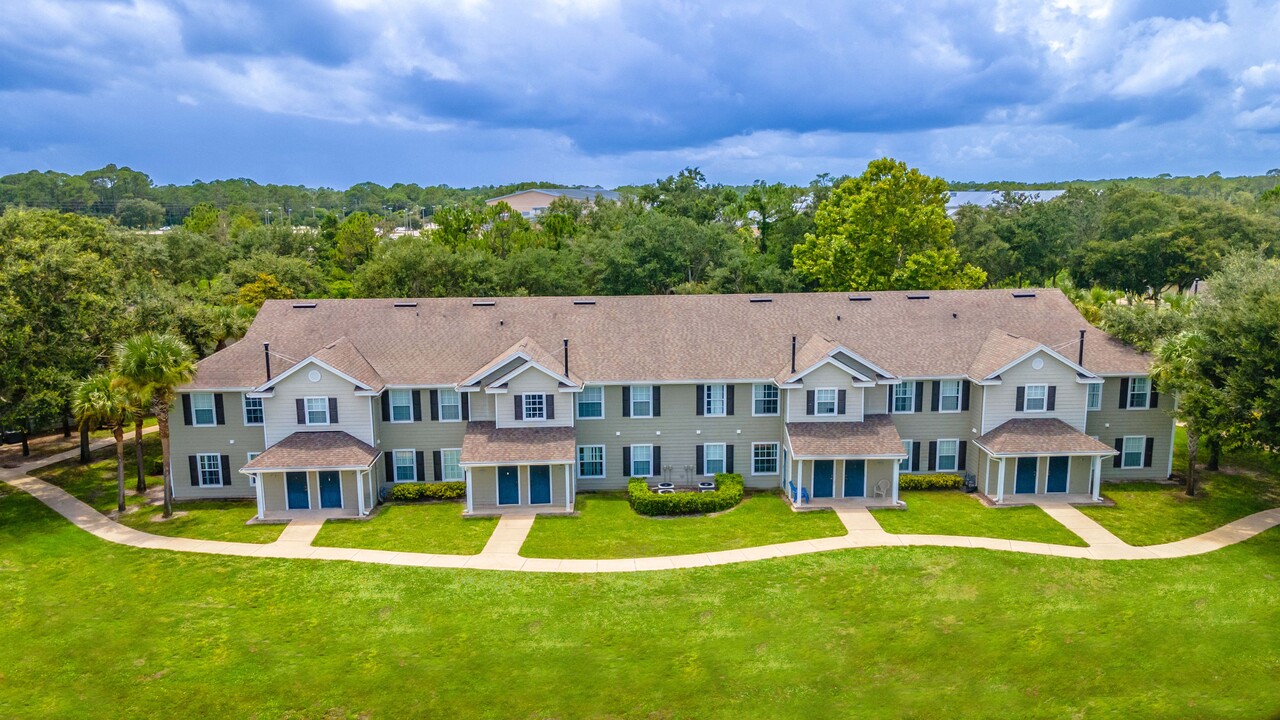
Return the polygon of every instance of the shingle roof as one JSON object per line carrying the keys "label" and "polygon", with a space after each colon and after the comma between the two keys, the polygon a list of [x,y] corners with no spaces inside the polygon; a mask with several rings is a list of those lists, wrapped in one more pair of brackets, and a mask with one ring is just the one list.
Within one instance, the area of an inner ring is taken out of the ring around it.
{"label": "shingle roof", "polygon": [[1056,454],[1116,454],[1113,448],[1071,427],[1059,419],[1011,419],[977,439],[976,443],[994,455],[1032,454],[1037,455]]}
{"label": "shingle roof", "polygon": [[786,424],[786,431],[794,456],[798,458],[878,456],[906,457],[902,440],[889,415],[872,415],[865,417],[864,422],[799,422]]}
{"label": "shingle roof", "polygon": [[968,376],[976,380],[986,379],[1010,363],[1040,347],[1041,343],[1025,338],[1010,334],[998,328],[990,331],[977,353],[967,372]]}
{"label": "shingle roof", "polygon": [[[727,379],[756,380],[771,378],[790,365],[791,338],[827,337],[900,378],[965,376],[994,328],[1074,355],[1080,329],[1086,330],[1084,367],[1097,374],[1146,374],[1150,360],[1088,324],[1059,290],[1012,292],[1004,290],[860,293],[871,300],[852,302],[847,293],[775,294],[770,302],[754,302],[746,295],[497,298],[476,306],[470,298],[418,299],[414,307],[395,307],[392,299],[314,300],[314,307],[296,309],[292,301],[266,301],[244,339],[200,362],[194,388],[231,388],[260,386],[265,378],[261,343],[269,340],[273,353],[300,361],[345,336],[387,385],[455,385],[526,337],[544,348],[559,348],[564,337],[570,340],[570,372],[587,382],[667,381]],[[929,299],[907,299],[924,293]]]}
{"label": "shingle roof", "polygon": [[382,391],[384,384],[380,376],[354,344],[344,336],[314,353],[315,358],[370,386],[375,391]]}
{"label": "shingle roof", "polygon": [[488,199],[486,203],[502,200],[526,193],[537,192],[557,197],[567,197],[578,200],[593,201],[598,195],[608,200],[618,201],[622,196],[614,191],[607,190],[601,187],[593,187],[591,188],[531,188]]}
{"label": "shingle roof", "polygon": [[459,462],[464,464],[541,463],[567,463],[574,461],[575,447],[574,427],[537,427],[497,428],[493,422],[468,421]]}
{"label": "shingle roof", "polygon": [[269,469],[274,470],[330,468],[363,468],[372,465],[378,455],[374,448],[345,432],[337,431],[322,431],[312,432],[300,431],[292,434],[267,449],[245,465],[243,469],[252,471]]}
{"label": "shingle roof", "polygon": [[[496,356],[463,381],[463,384],[471,384],[481,380],[510,362],[517,354],[522,353],[532,361],[554,373],[560,376],[564,368],[563,359],[559,362],[530,338],[526,336],[509,348]],[[567,376],[573,383],[581,385],[581,381],[572,372]]]}

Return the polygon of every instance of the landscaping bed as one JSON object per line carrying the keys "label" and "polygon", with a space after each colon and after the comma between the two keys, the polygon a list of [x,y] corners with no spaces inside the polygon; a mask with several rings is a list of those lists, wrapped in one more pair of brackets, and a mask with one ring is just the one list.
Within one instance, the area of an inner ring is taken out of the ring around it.
{"label": "landscaping bed", "polygon": [[392,551],[466,555],[477,554],[482,550],[497,524],[499,518],[491,517],[463,518],[462,513],[465,506],[457,502],[411,503],[410,504],[390,503],[382,506],[372,518],[361,520],[334,519],[326,521],[312,544],[318,546],[388,550]]}
{"label": "landscaping bed", "polygon": [[994,508],[986,507],[974,496],[953,490],[902,491],[899,498],[906,503],[906,510],[887,509],[871,511],[884,530],[896,534],[925,534],[985,537],[1078,546],[1087,545],[1083,540],[1035,506]]}

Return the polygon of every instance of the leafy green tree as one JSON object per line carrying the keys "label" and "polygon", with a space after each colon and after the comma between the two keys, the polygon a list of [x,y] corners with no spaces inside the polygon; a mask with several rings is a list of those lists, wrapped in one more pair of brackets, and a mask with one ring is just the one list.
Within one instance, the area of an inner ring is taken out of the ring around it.
{"label": "leafy green tree", "polygon": [[364,297],[425,297],[478,296],[492,294],[496,283],[495,272],[498,262],[491,254],[471,247],[451,248],[440,243],[414,236],[405,236],[382,243],[373,259],[361,266],[354,275],[354,286],[357,295]]}
{"label": "leafy green tree", "polygon": [[118,384],[110,373],[98,373],[84,380],[76,387],[72,402],[72,409],[82,428],[86,430],[96,427],[110,428],[115,442],[117,465],[117,487],[118,513],[125,512],[125,492],[124,425],[139,413],[139,409],[131,405],[131,394]]}
{"label": "leafy green tree", "polygon": [[1166,306],[1162,307],[1140,302],[1134,302],[1127,304],[1110,303],[1101,307],[1100,326],[1114,337],[1142,352],[1152,352],[1162,340],[1180,333],[1187,323],[1189,306],[1183,305],[1177,309]]}
{"label": "leafy green tree", "polygon": [[254,280],[241,286],[237,295],[237,302],[241,305],[256,309],[260,308],[268,299],[290,299],[296,297],[290,287],[280,282],[274,275],[259,273]]}
{"label": "leafy green tree", "polygon": [[[232,261],[224,277],[225,281],[238,290],[246,285],[260,281],[262,275],[270,275],[275,283],[288,289],[289,297],[314,297],[322,294],[326,286],[324,274],[316,264],[304,258],[259,253],[249,257]],[[249,301],[241,304],[254,304]]]}
{"label": "leafy green tree", "polygon": [[1185,427],[1187,440],[1187,470],[1185,480],[1185,494],[1195,497],[1198,487],[1196,460],[1201,438],[1206,435],[1221,436],[1225,431],[1223,410],[1228,400],[1221,389],[1214,387],[1207,365],[1206,338],[1195,330],[1188,330],[1163,340],[1158,349],[1156,362],[1152,370],[1152,379],[1166,392],[1176,395],[1175,413]]}
{"label": "leafy green tree", "polygon": [[364,212],[356,212],[346,217],[337,228],[335,239],[335,246],[340,264],[349,272],[368,260],[372,255],[377,240],[376,223],[370,215]]}
{"label": "leafy green tree", "polygon": [[184,229],[194,233],[199,233],[212,236],[223,221],[221,212],[211,203],[203,202],[192,207],[182,222]]}
{"label": "leafy green tree", "polygon": [[153,201],[140,198],[125,198],[118,203],[115,210],[115,215],[122,226],[137,229],[150,229],[163,226],[165,218],[165,211],[163,206]]}

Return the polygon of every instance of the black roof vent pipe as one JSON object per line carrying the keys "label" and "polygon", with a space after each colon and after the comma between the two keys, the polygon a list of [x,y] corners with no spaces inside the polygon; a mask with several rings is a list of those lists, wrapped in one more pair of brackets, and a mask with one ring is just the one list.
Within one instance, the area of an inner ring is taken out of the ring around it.
{"label": "black roof vent pipe", "polygon": [[266,377],[267,381],[270,381],[272,377],[269,345],[268,341],[263,343]]}
{"label": "black roof vent pipe", "polygon": [[793,335],[791,341],[791,370],[793,374],[796,372],[796,341],[797,339],[795,335]]}
{"label": "black roof vent pipe", "polygon": [[1084,346],[1086,330],[1082,328],[1079,332],[1078,365],[1083,367],[1083,360]]}

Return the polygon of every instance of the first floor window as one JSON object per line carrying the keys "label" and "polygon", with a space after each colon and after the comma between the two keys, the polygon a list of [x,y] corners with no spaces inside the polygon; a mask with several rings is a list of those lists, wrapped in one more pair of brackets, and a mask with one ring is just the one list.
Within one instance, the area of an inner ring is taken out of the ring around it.
{"label": "first floor window", "polygon": [[913,440],[903,440],[902,442],[904,450],[907,455],[908,456],[900,460],[898,464],[900,472],[912,472]]}
{"label": "first floor window", "polygon": [[1045,411],[1047,404],[1047,386],[1042,384],[1025,386],[1025,391],[1024,410],[1027,412],[1040,412]]}
{"label": "first floor window", "polygon": [[523,420],[545,420],[545,396],[542,394],[527,394],[523,396]]}
{"label": "first floor window", "polygon": [[630,387],[630,400],[631,404],[630,413],[631,417],[644,418],[652,417],[652,394],[653,390],[652,386],[643,385]]}
{"label": "first floor window", "polygon": [[652,445],[633,445],[630,450],[631,458],[631,477],[648,477],[652,476]]}
{"label": "first floor window", "polygon": [[221,457],[217,454],[197,454],[200,486],[220,486],[223,484],[222,479]]}
{"label": "first floor window", "polygon": [[1094,383],[1088,385],[1087,398],[1087,411],[1096,411],[1101,409],[1102,383]]}
{"label": "first floor window", "polygon": [[1146,441],[1145,436],[1125,436],[1123,441],[1122,468],[1130,469],[1143,467]]}
{"label": "first floor window", "polygon": [[914,412],[915,403],[914,399],[915,395],[915,382],[903,382],[893,386],[893,413],[909,413]]}
{"label": "first floor window", "polygon": [[758,443],[753,445],[753,465],[752,472],[756,475],[770,475],[777,474],[779,461],[779,443]]}
{"label": "first floor window", "polygon": [[599,386],[587,386],[578,394],[577,403],[578,418],[583,419],[598,419],[604,417],[603,400],[603,388]]}
{"label": "first floor window", "polygon": [[403,389],[389,390],[390,414],[390,418],[392,422],[407,422],[412,421],[413,417],[412,398],[412,391]]}
{"label": "first floor window", "polygon": [[777,415],[779,411],[779,388],[773,385],[765,384],[754,384],[753,389],[753,414],[760,416]]}
{"label": "first floor window", "polygon": [[264,421],[263,399],[259,397],[252,397],[244,396],[244,421],[245,425],[262,425]]}
{"label": "first floor window", "polygon": [[605,453],[604,446],[598,445],[591,446],[579,446],[578,451],[578,477],[583,478],[600,478],[605,476],[605,469],[604,457]]}
{"label": "first floor window", "polygon": [[725,444],[720,443],[718,444],[708,444],[704,446],[704,474],[709,476],[725,472]]}
{"label": "first floor window", "polygon": [[305,399],[306,421],[308,425],[324,425],[329,423],[329,407],[328,398],[324,397],[310,397]]}
{"label": "first floor window", "polygon": [[[247,462],[252,462],[257,456],[261,454],[260,452],[247,452]],[[256,479],[256,475],[249,475],[249,485],[252,487],[256,487],[257,482]]]}
{"label": "first floor window", "polygon": [[438,415],[441,421],[457,421],[461,420],[461,397],[458,391],[448,388],[438,390]]}
{"label": "first floor window", "polygon": [[191,393],[191,400],[193,425],[198,426],[212,426],[217,424],[216,419],[214,395],[211,393]]}
{"label": "first floor window", "polygon": [[726,414],[726,386],[723,384],[705,385],[704,414],[708,416],[721,416]]}
{"label": "first floor window", "polygon": [[445,449],[441,450],[441,467],[442,475],[441,480],[446,481],[459,481],[464,479],[464,473],[460,463],[460,459],[461,449]]}
{"label": "first floor window", "polygon": [[953,439],[951,440],[939,440],[937,443],[937,471],[955,471],[958,466],[958,441]]}
{"label": "first floor window", "polygon": [[1139,377],[1130,379],[1129,387],[1128,408],[1133,409],[1147,409],[1149,400],[1149,379],[1144,377]]}
{"label": "first floor window", "polygon": [[833,415],[837,414],[837,390],[829,388],[815,390],[815,409],[814,411],[816,415]]}
{"label": "first floor window", "polygon": [[395,450],[393,454],[394,460],[394,482],[409,482],[418,480],[417,475],[415,450]]}
{"label": "first floor window", "polygon": [[961,396],[962,390],[961,381],[957,380],[942,380],[939,386],[940,391],[939,408],[939,412],[958,412],[961,408]]}

